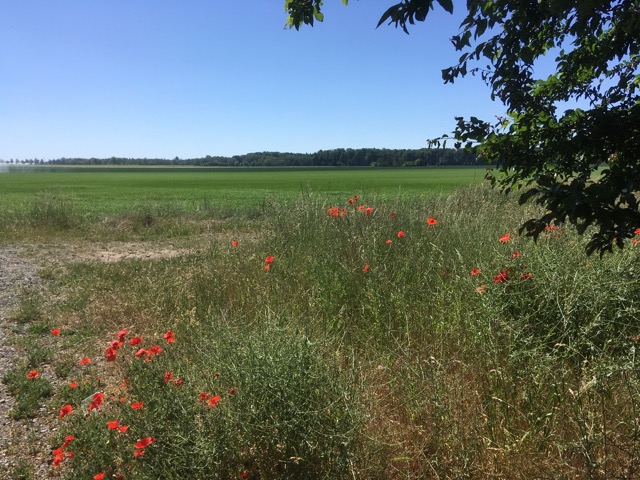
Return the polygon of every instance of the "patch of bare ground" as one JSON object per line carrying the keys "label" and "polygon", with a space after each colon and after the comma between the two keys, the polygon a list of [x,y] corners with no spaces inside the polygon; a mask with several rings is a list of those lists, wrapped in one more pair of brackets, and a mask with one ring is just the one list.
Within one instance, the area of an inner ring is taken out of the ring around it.
{"label": "patch of bare ground", "polygon": [[[74,262],[118,262],[132,260],[155,260],[193,253],[195,249],[171,244],[124,242],[92,243],[75,243],[42,244],[0,247],[0,378],[4,377],[16,364],[25,360],[28,353],[19,340],[27,335],[26,326],[16,323],[15,314],[25,294],[34,294],[42,297],[45,304],[51,294],[48,290],[48,282],[38,274],[52,267],[61,267]],[[52,444],[52,438],[56,430],[55,420],[44,400],[35,419],[15,419],[10,415],[15,402],[6,385],[0,383],[0,478],[12,478],[12,472],[19,466],[29,465],[34,478],[45,478],[51,473],[50,464]],[[42,365],[42,376],[56,386],[60,384],[50,365]]]}

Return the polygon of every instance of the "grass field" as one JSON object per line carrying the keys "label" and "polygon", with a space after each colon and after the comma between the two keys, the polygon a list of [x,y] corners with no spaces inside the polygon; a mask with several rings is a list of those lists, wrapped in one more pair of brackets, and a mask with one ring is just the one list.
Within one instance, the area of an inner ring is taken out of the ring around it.
{"label": "grass field", "polygon": [[[157,172],[124,171],[8,174],[1,179],[19,204],[41,195],[24,223],[5,216],[4,237],[30,244],[36,256],[39,242],[55,237],[68,251],[107,247],[108,240],[142,240],[137,246],[180,241],[185,248],[173,255],[104,263],[87,255],[57,261],[40,272],[50,283],[47,292],[27,294],[14,319],[26,335],[24,357],[4,379],[18,399],[13,415],[21,419],[42,415],[39,405],[46,398],[45,420],[57,427],[51,442],[52,473],[62,478],[201,479],[426,479],[637,478],[640,473],[640,364],[635,353],[640,339],[640,282],[636,244],[601,259],[584,255],[585,240],[564,226],[550,225],[537,244],[518,234],[518,225],[538,211],[479,185],[484,172],[472,169],[260,171]],[[204,212],[172,209],[174,202],[191,202],[207,194],[215,203],[235,194],[231,213],[212,208]],[[159,203],[149,217],[125,229],[123,218],[137,218],[136,206],[151,198]],[[41,194],[53,183],[75,205],[66,218],[59,197]],[[115,214],[117,222],[82,222],[76,219],[98,212]],[[47,214],[60,215],[60,221],[47,222]]]}

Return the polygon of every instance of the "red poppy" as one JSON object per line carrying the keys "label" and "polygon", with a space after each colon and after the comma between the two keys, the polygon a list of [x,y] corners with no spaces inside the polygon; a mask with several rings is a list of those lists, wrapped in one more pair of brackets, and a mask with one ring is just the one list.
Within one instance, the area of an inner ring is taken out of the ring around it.
{"label": "red poppy", "polygon": [[68,415],[70,415],[73,411],[73,407],[69,404],[68,404],[61,407],[59,413],[59,418],[63,418]]}
{"label": "red poppy", "polygon": [[522,256],[522,253],[519,251],[514,251],[513,253],[512,251],[511,258],[513,259],[518,258]]}
{"label": "red poppy", "polygon": [[392,244],[392,240],[390,239],[388,239],[384,242],[388,245]]}
{"label": "red poppy", "polygon": [[61,330],[59,329],[54,329],[50,331],[53,336],[59,336],[61,332]]}
{"label": "red poppy", "polygon": [[367,207],[365,211],[366,216],[370,216],[373,213],[374,209],[373,207]]}
{"label": "red poppy", "polygon": [[232,248],[233,247],[237,247],[238,246],[238,242],[237,240],[233,240],[231,243]]}
{"label": "red poppy", "polygon": [[640,235],[640,228],[638,228],[634,230],[634,234],[636,235]]}
{"label": "red poppy", "polygon": [[71,442],[75,440],[75,437],[72,435],[67,435],[64,440],[64,442],[61,448],[66,448]]}
{"label": "red poppy", "polygon": [[529,272],[525,273],[523,273],[520,275],[520,279],[523,280],[529,279],[532,278],[533,274]]}
{"label": "red poppy", "polygon": [[169,371],[166,371],[164,375],[164,382],[167,383],[171,380],[173,376],[173,372]]}
{"label": "red poppy", "polygon": [[361,205],[358,207],[358,211],[363,211],[367,208],[363,205]]}
{"label": "red poppy", "polygon": [[164,335],[164,339],[165,339],[167,343],[174,343],[175,341],[175,336],[174,332],[170,331],[167,331]]}
{"label": "red poppy", "polygon": [[124,341],[124,337],[127,335],[128,331],[127,329],[123,329],[119,331],[116,336],[117,336],[120,341]]}
{"label": "red poppy", "polygon": [[266,257],[265,262],[266,264],[270,264],[273,263],[274,259],[274,256],[270,256],[272,255]]}
{"label": "red poppy", "polygon": [[229,394],[232,396],[234,396],[237,391],[237,388],[234,387],[229,390]]}
{"label": "red poppy", "polygon": [[426,223],[431,226],[433,226],[437,224],[437,220],[435,218],[429,217],[428,219],[427,217]]}
{"label": "red poppy", "polygon": [[87,365],[91,363],[91,359],[87,357],[84,357],[80,362],[81,365]]}
{"label": "red poppy", "polygon": [[106,358],[108,362],[111,362],[116,360],[116,349],[110,347],[105,350],[105,352]]}
{"label": "red poppy", "polygon": [[264,271],[269,271],[270,269],[270,264],[265,264],[264,267]]}
{"label": "red poppy", "polygon": [[199,394],[199,398],[198,402],[203,402],[209,399],[211,395],[209,392],[203,392]]}
{"label": "red poppy", "polygon": [[352,198],[351,197],[348,201],[349,204],[354,204],[355,200]]}
{"label": "red poppy", "polygon": [[148,349],[147,352],[149,355],[155,355],[160,353],[164,350],[162,348],[157,345],[155,345]]}
{"label": "red poppy", "polygon": [[125,425],[122,425],[117,428],[119,432],[124,433],[128,430],[129,426]]}
{"label": "red poppy", "polygon": [[135,443],[134,448],[139,449],[143,449],[149,446],[155,442],[157,438],[149,437],[145,437],[141,439],[140,439]]}
{"label": "red poppy", "polygon": [[473,276],[479,275],[481,274],[481,270],[477,268],[474,268],[470,270],[469,274]]}
{"label": "red poppy", "polygon": [[129,342],[131,346],[135,346],[141,343],[142,339],[142,337],[138,337],[140,336],[131,338]]}
{"label": "red poppy", "polygon": [[104,393],[100,392],[96,392],[93,396],[89,406],[89,412],[90,412],[95,409],[99,409],[103,402],[104,397]]}
{"label": "red poppy", "polygon": [[73,389],[74,389],[78,387],[78,383],[74,381],[73,381],[68,384],[68,386]]}
{"label": "red poppy", "polygon": [[502,283],[508,281],[509,279],[507,270],[500,270],[500,273],[493,278],[494,283]]}
{"label": "red poppy", "polygon": [[366,273],[367,272],[369,271],[370,267],[370,265],[369,264],[365,264],[362,269],[362,271]]}
{"label": "red poppy", "polygon": [[148,351],[146,349],[142,348],[141,348],[134,354],[135,356],[135,357],[139,358],[143,357],[148,354]]}
{"label": "red poppy", "polygon": [[108,421],[107,423],[107,427],[111,430],[117,430],[120,425],[118,420],[114,420],[112,421]]}
{"label": "red poppy", "polygon": [[138,401],[133,403],[132,402],[131,407],[132,409],[137,410],[142,409],[144,405],[144,402]]}
{"label": "red poppy", "polygon": [[221,396],[220,395],[216,395],[208,399],[208,407],[217,408],[217,403],[221,400]]}
{"label": "red poppy", "polygon": [[392,213],[389,214],[389,218],[391,219],[395,219],[396,218],[396,214],[392,212]]}
{"label": "red poppy", "polygon": [[400,238],[401,238],[405,237],[405,232],[401,230],[399,232],[398,230],[397,237]]}
{"label": "red poppy", "polygon": [[27,379],[34,379],[40,375],[40,373],[36,370],[30,370],[26,376]]}
{"label": "red poppy", "polygon": [[105,474],[102,472],[101,472],[97,474],[92,478],[95,480],[103,480]]}
{"label": "red poppy", "polygon": [[145,452],[145,450],[143,449],[139,449],[134,452],[134,457],[136,458],[144,456]]}
{"label": "red poppy", "polygon": [[500,243],[507,243],[510,239],[510,233],[507,233],[503,235],[499,238]]}
{"label": "red poppy", "polygon": [[184,380],[181,378],[177,378],[172,381],[173,384],[177,386],[180,386],[184,384]]}

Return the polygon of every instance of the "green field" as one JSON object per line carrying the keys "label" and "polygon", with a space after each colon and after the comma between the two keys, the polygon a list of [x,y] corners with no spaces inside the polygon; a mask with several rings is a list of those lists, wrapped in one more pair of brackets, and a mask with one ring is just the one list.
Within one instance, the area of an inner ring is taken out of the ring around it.
{"label": "green field", "polygon": [[323,193],[329,198],[341,199],[356,194],[383,198],[450,193],[458,186],[481,183],[487,170],[483,168],[413,168],[391,169],[353,168],[260,168],[134,167],[15,167],[8,172],[0,175],[0,200],[3,205],[16,207],[41,194],[61,195],[85,213],[97,215],[119,213],[143,204],[169,204],[186,212],[206,208],[243,208],[259,206],[268,198],[293,198],[303,192]]}

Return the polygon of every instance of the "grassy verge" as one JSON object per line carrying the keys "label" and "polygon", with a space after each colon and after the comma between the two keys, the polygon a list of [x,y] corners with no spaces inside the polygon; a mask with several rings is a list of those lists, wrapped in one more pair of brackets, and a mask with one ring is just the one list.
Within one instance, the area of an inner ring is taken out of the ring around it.
{"label": "grassy verge", "polygon": [[242,238],[231,229],[199,253],[169,259],[71,266],[58,283],[71,296],[49,314],[61,336],[40,335],[64,357],[68,385],[56,393],[50,412],[60,424],[54,468],[64,478],[89,478],[100,473],[128,478],[629,478],[639,475],[640,441],[640,369],[635,354],[639,339],[640,283],[634,246],[602,259],[584,257],[582,239],[552,225],[537,245],[517,235],[516,229],[529,212],[482,188],[468,188],[446,197],[411,199],[343,198],[339,203],[329,197],[304,194],[293,200],[268,203],[253,235]]}

